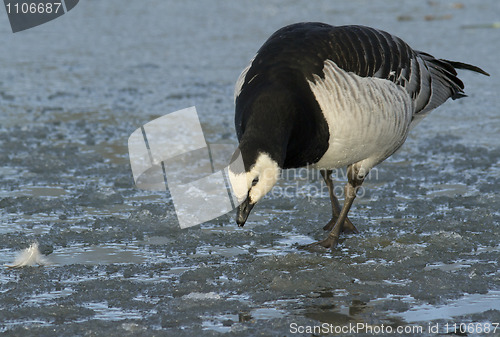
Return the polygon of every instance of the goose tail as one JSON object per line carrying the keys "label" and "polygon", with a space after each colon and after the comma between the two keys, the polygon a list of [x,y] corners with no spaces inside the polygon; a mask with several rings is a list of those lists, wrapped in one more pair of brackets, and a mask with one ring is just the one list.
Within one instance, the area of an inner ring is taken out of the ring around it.
{"label": "goose tail", "polygon": [[490,76],[490,74],[478,67],[470,64],[454,61],[446,60],[442,60],[448,63],[452,66],[457,69],[462,69],[471,71],[475,72],[488,76]]}

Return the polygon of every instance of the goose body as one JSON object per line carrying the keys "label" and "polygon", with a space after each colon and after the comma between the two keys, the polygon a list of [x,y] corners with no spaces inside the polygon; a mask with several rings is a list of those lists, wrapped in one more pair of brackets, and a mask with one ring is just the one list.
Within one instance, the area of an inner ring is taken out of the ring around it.
{"label": "goose body", "polygon": [[325,64],[323,70],[325,75],[324,79],[316,75],[309,85],[328,125],[329,137],[328,148],[319,160],[310,164],[321,169],[341,168],[359,162],[367,171],[381,161],[385,159],[401,146],[407,136],[413,116],[413,102],[407,92],[401,87],[391,82],[375,78],[368,78],[345,72],[329,59]]}
{"label": "goose body", "polygon": [[[320,242],[324,247],[335,246],[340,230],[356,230],[346,215],[358,189],[370,169],[390,156],[403,144],[411,128],[429,112],[450,98],[455,99],[465,96],[463,83],[457,76],[456,67],[487,74],[479,68],[465,63],[437,59],[426,53],[414,50],[400,38],[380,30],[362,26],[333,26],[321,23],[298,23],[280,29],[267,40],[237,80],[235,91],[235,123],[240,151],[245,167],[243,172],[229,172],[233,189],[242,202],[238,209],[237,223],[243,226],[251,209],[274,185],[281,169],[309,166],[324,170],[323,176],[330,189],[333,217],[325,228],[332,231],[327,239]],[[349,179],[346,189],[346,200],[342,210],[332,190],[331,169],[348,167]]]}

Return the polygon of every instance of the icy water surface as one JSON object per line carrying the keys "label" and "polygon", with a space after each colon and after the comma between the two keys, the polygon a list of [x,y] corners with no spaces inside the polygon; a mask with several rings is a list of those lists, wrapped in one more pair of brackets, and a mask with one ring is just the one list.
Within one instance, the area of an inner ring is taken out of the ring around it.
{"label": "icy water surface", "polygon": [[[36,240],[52,265],[19,269],[0,268],[0,332],[8,336],[104,335],[139,336],[190,336],[387,335],[400,327],[407,336],[500,335],[493,325],[500,322],[500,195],[500,114],[498,55],[500,30],[486,26],[500,20],[498,1],[317,1],[202,2],[87,0],[59,19],[25,32],[11,34],[4,14],[0,34],[4,45],[0,61],[0,265],[12,262],[17,252]],[[288,197],[270,196],[256,207],[244,229],[236,228],[233,213],[192,228],[180,230],[169,193],[140,191],[134,186],[126,149],[128,136],[141,125],[164,114],[196,105],[208,143],[236,143],[233,125],[233,87],[237,76],[268,36],[283,25],[300,21],[320,21],[336,24],[362,24],[381,28],[400,36],[414,47],[444,58],[477,64],[492,74],[491,78],[461,71],[469,98],[448,102],[419,124],[400,151],[375,170],[349,215],[361,234],[344,236],[335,253],[299,250],[299,246],[324,237],[321,227],[329,220],[330,204],[316,173],[287,174],[278,186]],[[356,331],[342,329],[354,326],[364,327]],[[463,26],[486,25],[483,29]]]}

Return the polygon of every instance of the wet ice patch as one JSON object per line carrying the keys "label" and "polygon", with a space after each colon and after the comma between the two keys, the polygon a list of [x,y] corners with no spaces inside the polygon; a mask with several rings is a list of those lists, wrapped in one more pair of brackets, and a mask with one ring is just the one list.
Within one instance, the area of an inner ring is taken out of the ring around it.
{"label": "wet ice patch", "polygon": [[296,246],[308,244],[315,241],[312,237],[308,236],[290,233],[283,238],[273,242],[271,246],[264,246],[261,248],[257,249],[258,256],[284,256],[290,253],[295,253],[299,251]]}
{"label": "wet ice patch", "polygon": [[183,299],[190,300],[220,300],[221,298],[222,297],[218,294],[214,292],[204,293],[197,292],[193,292],[186,295],[182,296]]}
{"label": "wet ice patch", "polygon": [[286,316],[286,311],[274,308],[268,308],[265,307],[261,308],[256,308],[248,312],[240,312],[238,315],[234,314],[226,314],[207,317],[203,320],[202,325],[203,330],[210,330],[222,333],[234,332],[244,328],[237,325],[237,323],[243,323],[249,321],[278,319]]}
{"label": "wet ice patch", "polygon": [[238,315],[230,314],[226,315],[222,315],[211,317],[206,318],[202,323],[202,329],[215,331],[221,333],[226,333],[231,331],[234,323],[242,321]]}
{"label": "wet ice patch", "polygon": [[477,260],[462,260],[464,261],[459,261],[451,263],[438,263],[428,264],[424,269],[424,271],[428,271],[434,269],[439,269],[443,271],[456,271],[463,268],[469,268],[471,267],[473,263],[477,263],[481,261]]}
{"label": "wet ice patch", "polygon": [[154,262],[165,261],[164,254],[157,252],[153,252],[144,248],[139,246],[138,243],[130,243],[126,244],[118,243],[111,243],[104,245],[89,245],[76,244],[66,247],[57,249],[51,258],[51,262],[55,265],[86,264],[86,265],[109,264],[140,264],[148,262]]}
{"label": "wet ice patch", "polygon": [[36,293],[32,295],[28,298],[24,300],[24,304],[28,306],[55,305],[57,300],[65,297],[69,296],[74,293],[74,290],[67,288],[64,289],[40,293]]}
{"label": "wet ice patch", "polygon": [[258,320],[264,320],[276,318],[280,318],[284,317],[287,313],[283,310],[274,308],[259,308],[255,309],[250,312],[250,316]]}
{"label": "wet ice patch", "polygon": [[124,310],[120,308],[110,306],[106,300],[102,302],[87,303],[83,306],[94,311],[94,315],[91,319],[100,320],[117,321],[121,320],[132,319],[142,319],[143,313],[137,310]]}
{"label": "wet ice patch", "polygon": [[454,317],[479,313],[482,313],[489,310],[500,310],[500,291],[490,291],[485,294],[467,294],[461,298],[440,306],[434,306],[429,304],[425,304],[412,308],[412,309],[397,315],[409,323],[427,321],[442,319],[450,319]]}

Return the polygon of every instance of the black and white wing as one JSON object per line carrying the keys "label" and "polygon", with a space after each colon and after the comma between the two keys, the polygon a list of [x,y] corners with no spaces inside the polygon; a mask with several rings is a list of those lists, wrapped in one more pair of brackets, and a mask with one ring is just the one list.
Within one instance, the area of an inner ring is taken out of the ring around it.
{"label": "black and white wing", "polygon": [[277,69],[298,70],[310,81],[316,75],[323,77],[324,61],[330,60],[343,70],[354,73],[362,77],[374,77],[389,80],[404,88],[412,99],[414,106],[414,117],[425,114],[443,103],[449,98],[455,99],[465,96],[463,83],[457,76],[456,69],[465,69],[488,75],[484,70],[472,65],[435,58],[427,53],[414,50],[401,39],[384,31],[364,26],[335,26],[311,22],[294,24],[283,28],[274,33],[262,46],[248,67],[244,69],[236,84],[235,99],[246,86],[258,85],[264,74],[272,73],[278,75]]}

